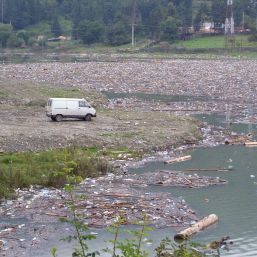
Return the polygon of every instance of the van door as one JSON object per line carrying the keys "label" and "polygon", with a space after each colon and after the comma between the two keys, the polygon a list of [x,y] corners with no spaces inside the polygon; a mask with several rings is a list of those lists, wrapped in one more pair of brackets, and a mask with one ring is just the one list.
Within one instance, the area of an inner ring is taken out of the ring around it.
{"label": "van door", "polygon": [[66,115],[68,117],[75,117],[79,116],[78,109],[79,111],[78,106],[79,108],[78,104],[78,101],[74,100],[67,100],[66,102],[67,106]]}
{"label": "van door", "polygon": [[86,115],[86,114],[90,113],[89,109],[90,107],[89,102],[88,104],[85,100],[81,100],[80,102],[79,100],[79,112],[80,116],[85,117]]}

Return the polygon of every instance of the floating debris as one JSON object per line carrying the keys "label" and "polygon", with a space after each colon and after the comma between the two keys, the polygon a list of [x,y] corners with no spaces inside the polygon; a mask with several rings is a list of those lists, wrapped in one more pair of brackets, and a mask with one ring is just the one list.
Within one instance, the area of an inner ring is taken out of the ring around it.
{"label": "floating debris", "polygon": [[192,158],[192,156],[190,155],[186,155],[188,156],[184,156],[176,158],[169,160],[164,161],[165,164],[170,164],[178,162],[182,162],[185,161],[193,159]]}
{"label": "floating debris", "polygon": [[193,188],[198,188],[216,185],[223,185],[228,183],[227,181],[219,178],[218,177],[214,178],[215,177],[199,176],[198,174],[188,175],[181,172],[175,171],[167,171],[163,170],[158,172],[141,174],[139,175],[131,175],[127,177],[126,182],[126,183],[131,184],[134,186],[136,185],[140,185],[145,184],[145,185],[168,186],[175,186]]}

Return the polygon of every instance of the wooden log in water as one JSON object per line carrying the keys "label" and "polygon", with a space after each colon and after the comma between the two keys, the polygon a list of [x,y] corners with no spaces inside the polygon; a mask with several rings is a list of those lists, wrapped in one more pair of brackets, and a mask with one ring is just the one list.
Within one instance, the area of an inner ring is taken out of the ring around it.
{"label": "wooden log in water", "polygon": [[186,155],[188,156],[184,156],[180,157],[165,161],[164,163],[166,164],[170,164],[178,162],[182,162],[185,161],[193,159],[192,158],[192,156],[190,155]]}
{"label": "wooden log in water", "polygon": [[174,238],[176,241],[185,240],[192,236],[193,235],[200,232],[200,231],[205,229],[218,222],[218,216],[215,214],[210,214],[210,215],[205,217],[190,227],[182,231],[181,231],[174,236]]}
{"label": "wooden log in water", "polygon": [[211,168],[207,169],[186,169],[185,171],[195,172],[199,172],[204,171],[202,172],[206,171],[209,172],[214,171],[221,172],[225,172],[233,170],[233,168],[224,169],[214,168]]}
{"label": "wooden log in water", "polygon": [[228,144],[232,145],[237,144],[245,144],[250,141],[251,137],[250,135],[245,135],[247,136],[234,136],[230,138],[225,140],[225,144],[228,145]]}
{"label": "wooden log in water", "polygon": [[257,142],[246,142],[243,144],[247,147],[257,147]]}

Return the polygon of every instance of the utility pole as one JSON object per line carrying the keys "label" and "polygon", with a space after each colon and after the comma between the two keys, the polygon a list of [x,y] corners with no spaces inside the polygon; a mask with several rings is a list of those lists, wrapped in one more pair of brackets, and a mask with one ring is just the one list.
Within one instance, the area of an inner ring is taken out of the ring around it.
{"label": "utility pole", "polygon": [[227,48],[229,44],[232,44],[233,47],[235,42],[234,35],[234,25],[233,8],[233,0],[227,0],[227,10],[225,24],[225,45]]}
{"label": "utility pole", "polygon": [[132,39],[131,43],[132,47],[133,48],[135,44],[134,35],[135,29],[135,25],[136,24],[132,23]]}
{"label": "utility pole", "polygon": [[242,28],[244,32],[244,28],[245,26],[244,27],[245,23],[245,12],[243,11],[242,24]]}
{"label": "utility pole", "polygon": [[136,11],[136,1],[134,1],[132,13],[132,22],[131,37],[131,41],[132,49],[135,45],[135,27]]}
{"label": "utility pole", "polygon": [[2,3],[1,8],[1,21],[3,24],[4,20],[4,0],[1,0],[1,5]]}

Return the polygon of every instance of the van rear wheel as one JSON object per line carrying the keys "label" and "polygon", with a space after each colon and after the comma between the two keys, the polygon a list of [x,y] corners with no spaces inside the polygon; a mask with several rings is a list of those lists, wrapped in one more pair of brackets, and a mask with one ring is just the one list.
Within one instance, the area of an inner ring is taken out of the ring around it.
{"label": "van rear wheel", "polygon": [[63,116],[59,114],[55,116],[55,119],[57,122],[61,122],[63,120]]}
{"label": "van rear wheel", "polygon": [[85,117],[85,121],[91,121],[92,117],[90,114],[87,114]]}

